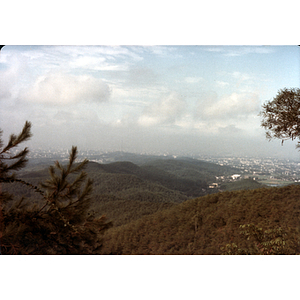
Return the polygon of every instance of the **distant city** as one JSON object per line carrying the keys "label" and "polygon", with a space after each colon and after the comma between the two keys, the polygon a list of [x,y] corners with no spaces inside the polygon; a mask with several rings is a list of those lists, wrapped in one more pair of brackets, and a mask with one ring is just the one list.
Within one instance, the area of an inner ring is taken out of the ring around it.
{"label": "distant city", "polygon": [[[268,158],[240,157],[227,157],[225,158],[206,158],[206,162],[207,161],[218,164],[222,166],[229,166],[234,167],[241,170],[241,174],[235,174],[231,176],[233,180],[251,178],[269,186],[274,186],[290,184],[296,182],[300,182],[300,161],[288,160],[284,159]],[[240,176],[234,176],[236,175],[242,175]]]}
{"label": "distant city", "polygon": [[[105,152],[98,150],[78,150],[78,162],[85,158],[95,162],[104,164],[124,160],[130,160],[134,163],[138,162],[137,158],[150,157],[178,159],[185,157],[196,159],[213,163],[223,166],[229,166],[237,169],[237,173],[226,177],[221,174],[217,176],[215,182],[211,184],[210,188],[217,187],[220,183],[225,182],[246,179],[252,179],[264,184],[272,186],[284,185],[293,183],[300,182],[300,161],[274,158],[270,157],[266,158],[248,157],[232,157],[228,156],[224,157],[220,157],[203,155],[195,155],[177,156],[166,153],[139,153],[133,154],[120,151],[116,152]],[[69,150],[65,149],[53,149],[51,148],[47,150],[43,149],[37,149],[31,150],[28,157],[30,162],[28,163],[47,162],[52,165],[52,161],[58,160],[63,162],[68,160]]]}

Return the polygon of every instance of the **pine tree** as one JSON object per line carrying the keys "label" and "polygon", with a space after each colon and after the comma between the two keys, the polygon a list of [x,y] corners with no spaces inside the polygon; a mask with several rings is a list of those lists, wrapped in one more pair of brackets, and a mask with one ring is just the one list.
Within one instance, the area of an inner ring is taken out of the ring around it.
{"label": "pine tree", "polygon": [[0,128],[0,250],[2,253],[2,241],[3,235],[6,229],[6,225],[4,221],[7,216],[7,213],[12,213],[13,215],[13,210],[21,207],[22,205],[23,199],[13,206],[8,211],[6,208],[7,203],[13,200],[13,196],[6,192],[2,192],[1,185],[3,183],[9,183],[17,181],[15,172],[25,167],[28,160],[26,155],[30,152],[27,147],[22,150],[18,151],[16,155],[12,155],[12,150],[17,147],[23,142],[29,140],[32,135],[31,132],[31,122],[26,121],[22,131],[19,135],[11,134],[8,142],[5,148],[2,138],[3,131]]}
{"label": "pine tree", "polygon": [[[109,222],[106,222],[105,216],[97,217],[89,210],[91,200],[92,186],[92,181],[87,177],[87,173],[83,171],[89,160],[85,160],[78,164],[75,164],[77,153],[77,148],[73,146],[70,154],[68,166],[63,166],[57,161],[54,166],[49,167],[50,178],[41,184],[41,188],[45,190],[44,197],[46,201],[43,207],[39,210],[38,214],[44,216],[48,220],[50,225],[48,229],[50,235],[59,242],[55,247],[66,253],[91,253],[101,246],[101,242],[99,239],[99,233],[113,225]],[[43,209],[46,212],[42,213]]]}
{"label": "pine tree", "polygon": [[112,225],[111,222],[107,222],[105,216],[97,217],[89,210],[92,192],[92,181],[87,177],[87,173],[82,170],[87,166],[88,159],[76,164],[77,148],[73,146],[70,154],[68,166],[64,166],[57,162],[49,168],[50,178],[37,187],[18,178],[15,172],[25,167],[28,160],[27,155],[29,151],[25,148],[14,155],[10,155],[14,148],[31,137],[31,122],[26,122],[22,131],[18,136],[11,135],[7,146],[3,147],[3,142],[0,135],[0,183],[11,183],[16,182],[34,190],[42,196],[43,202],[39,206],[31,204],[30,200],[23,197],[18,201],[14,199],[13,195],[0,191],[0,227],[1,249],[3,254],[93,254],[101,245],[101,233]]}

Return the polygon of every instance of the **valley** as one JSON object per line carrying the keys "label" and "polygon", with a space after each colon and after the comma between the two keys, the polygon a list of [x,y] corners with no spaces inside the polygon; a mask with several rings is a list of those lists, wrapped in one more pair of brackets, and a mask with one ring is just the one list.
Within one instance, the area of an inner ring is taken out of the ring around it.
{"label": "valley", "polygon": [[[290,222],[294,226],[300,211],[295,199],[300,187],[295,182],[298,175],[296,162],[285,165],[280,161],[271,164],[272,160],[260,161],[252,159],[247,160],[223,158],[202,160],[188,157],[158,156],[116,153],[107,155],[104,164],[91,159],[85,170],[93,182],[93,191],[90,209],[91,213],[100,216],[104,214],[114,225],[103,236],[104,246],[97,254],[221,254],[221,246],[234,239],[243,244],[243,240],[238,236],[238,226],[251,223],[267,228],[277,225],[287,226]],[[50,176],[47,167],[57,159],[65,161],[63,157],[52,154],[45,158],[37,157],[31,159],[30,164],[19,173],[20,178],[36,186]],[[3,190],[12,193],[19,199],[24,196],[32,203],[40,206],[43,200],[40,195],[17,183],[3,185]],[[284,186],[280,189],[271,187],[272,184]]]}

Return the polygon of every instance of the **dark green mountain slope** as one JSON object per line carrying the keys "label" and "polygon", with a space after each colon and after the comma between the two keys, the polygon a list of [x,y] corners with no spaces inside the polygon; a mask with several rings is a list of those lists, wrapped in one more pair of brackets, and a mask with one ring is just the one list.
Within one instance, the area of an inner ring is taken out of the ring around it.
{"label": "dark green mountain slope", "polygon": [[[93,193],[94,197],[101,195],[113,196],[119,199],[128,200],[133,200],[153,202],[178,203],[183,202],[189,198],[181,192],[175,189],[173,190],[159,183],[160,182],[154,174],[149,174],[137,166],[131,163],[123,162],[125,163],[115,163],[106,165],[102,165],[97,163],[89,163],[86,171],[94,183],[94,191]],[[20,197],[24,195],[36,201],[40,198],[39,194],[35,193],[26,187],[15,182],[13,185],[7,184],[2,185],[4,189]],[[48,169],[37,171],[31,171],[23,174],[21,178],[30,183],[37,186],[40,182],[46,180],[49,176]]]}
{"label": "dark green mountain slope", "polygon": [[300,186],[293,185],[280,188],[266,188],[254,190],[220,193],[189,200],[165,210],[159,211],[122,226],[112,228],[106,233],[101,254],[222,254],[221,248],[229,243],[235,243],[243,247],[247,247],[247,239],[241,235],[239,225],[251,223],[264,229],[281,228],[288,230],[288,226],[295,230],[299,228],[300,208],[299,194]]}
{"label": "dark green mountain slope", "polygon": [[[105,213],[109,219],[113,221],[116,226],[128,223],[130,221],[135,220],[145,215],[153,213],[163,208],[167,208],[185,201],[189,198],[203,195],[209,192],[206,182],[202,180],[200,171],[203,166],[208,170],[213,170],[213,164],[207,164],[200,162],[197,166],[197,161],[180,161],[163,159],[160,164],[156,161],[152,165],[138,166],[130,162],[116,162],[108,164],[101,164],[94,162],[89,162],[86,171],[89,177],[94,180],[93,205],[93,209],[99,214]],[[37,167],[32,165],[27,172],[23,172],[21,178],[37,186],[40,182],[49,178],[48,168],[41,169],[41,164]],[[40,195],[25,187],[17,183],[13,183],[15,184],[3,186],[3,188],[14,194],[19,199],[23,196],[30,198],[32,202],[37,203],[42,199]],[[170,171],[175,168],[181,172],[184,168],[190,172],[195,172],[197,176],[186,178]],[[218,172],[219,166],[216,165],[214,172]],[[166,172],[162,167],[166,167]]]}
{"label": "dark green mountain slope", "polygon": [[170,202],[161,202],[133,200],[129,199],[125,200],[118,198],[114,196],[106,195],[96,195],[95,200],[92,205],[92,209],[97,213],[101,215],[105,212],[106,217],[112,222],[115,227],[129,223],[131,221],[136,220],[144,216],[149,215],[161,210],[170,208],[179,204]]}
{"label": "dark green mountain slope", "polygon": [[189,158],[184,158],[182,159],[176,159],[156,160],[147,163],[142,166],[147,169],[156,168],[164,171],[174,175],[177,177],[182,178],[187,180],[198,181],[211,182],[215,181],[215,176],[227,175],[231,175],[241,171],[238,169],[226,166],[221,166],[217,164],[207,162],[193,159]]}
{"label": "dark green mountain slope", "polygon": [[149,182],[156,183],[161,185],[169,189],[181,192],[190,197],[194,197],[203,195],[207,193],[207,183],[199,178],[196,180],[185,179],[166,171],[162,168],[157,168],[153,166],[138,166],[130,162],[116,162],[114,163],[106,164],[102,164],[90,163],[87,172],[91,173],[93,172],[97,172],[113,174],[119,174],[134,175],[142,180]]}
{"label": "dark green mountain slope", "polygon": [[257,189],[263,187],[263,185],[255,180],[249,179],[241,179],[243,180],[239,180],[232,182],[225,183],[220,186],[220,190],[227,191],[246,190],[253,189]]}
{"label": "dark green mountain slope", "polygon": [[168,202],[179,203],[185,201],[188,197],[182,193],[178,191],[169,189],[162,185],[154,182],[146,181],[134,175],[120,174],[109,174],[111,173],[103,174],[100,173],[90,177],[92,177],[94,181],[94,195],[113,195],[119,198],[126,200],[134,200],[156,202]]}
{"label": "dark green mountain slope", "polygon": [[[149,183],[161,185],[168,189],[177,191],[191,198],[201,196],[215,191],[208,189],[208,182],[215,182],[215,176],[226,175],[235,173],[239,170],[233,168],[221,166],[215,164],[187,158],[177,159],[163,158],[165,159],[154,160],[139,166],[131,162],[117,162],[106,164],[101,164],[94,162],[90,162],[86,170],[90,177],[94,179],[98,177],[99,174],[113,174],[118,176],[115,177],[124,181],[125,176],[121,177],[118,175],[127,175],[135,176],[141,180]],[[48,172],[46,168],[41,169],[42,165],[29,167],[29,172],[23,172],[22,177],[35,181],[31,183],[37,184],[40,180],[47,178]],[[132,177],[126,179],[129,183]],[[97,185],[101,185],[98,181]]]}

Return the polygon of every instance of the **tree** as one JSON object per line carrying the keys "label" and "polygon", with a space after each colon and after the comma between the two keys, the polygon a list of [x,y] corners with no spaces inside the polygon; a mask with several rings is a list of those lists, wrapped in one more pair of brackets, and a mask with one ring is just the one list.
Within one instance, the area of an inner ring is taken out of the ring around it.
{"label": "tree", "polygon": [[300,241],[299,240],[299,230],[291,228],[283,228],[279,227],[266,230],[257,226],[253,224],[245,224],[240,226],[240,234],[245,237],[246,246],[242,247],[234,243],[228,244],[224,247],[220,247],[224,254],[229,255],[291,255],[299,254]]}
{"label": "tree", "polygon": [[0,135],[0,183],[9,183],[16,182],[34,190],[40,194],[42,198],[40,205],[32,205],[29,199],[22,198],[16,201],[11,194],[5,193],[0,190],[0,227],[1,249],[3,254],[93,254],[101,245],[100,234],[112,225],[111,222],[107,222],[105,216],[95,216],[90,207],[92,192],[92,181],[87,177],[87,173],[82,170],[87,166],[88,159],[76,164],[77,148],[73,146],[70,152],[69,162],[66,167],[57,162],[49,168],[50,178],[37,187],[16,177],[15,171],[25,167],[27,160],[28,148],[24,149],[11,156],[12,149],[31,137],[31,122],[26,122],[22,131],[18,136],[11,135],[7,146],[3,147],[3,142]]}
{"label": "tree", "polygon": [[[260,125],[265,128],[266,132],[266,137],[270,140],[274,138],[282,139],[282,144],[285,140],[292,139],[300,139],[300,88],[293,88],[289,89],[285,88],[278,91],[277,95],[272,100],[268,102],[263,105],[263,109],[260,114],[263,119]],[[297,148],[300,148],[300,142],[298,142]]]}
{"label": "tree", "polygon": [[[26,141],[30,139],[32,135],[31,132],[31,123],[26,121],[22,131],[19,135],[11,134],[8,142],[5,148],[2,138],[3,131],[0,128],[0,254],[2,251],[2,242],[3,234],[5,230],[4,222],[5,210],[5,205],[13,199],[12,195],[1,190],[1,183],[10,183],[18,180],[16,178],[15,172],[25,167],[28,160],[26,156],[29,152],[27,147],[13,155],[11,153],[12,149],[18,147],[21,143]],[[21,203],[15,205],[20,207]],[[14,208],[13,206],[11,210]]]}

